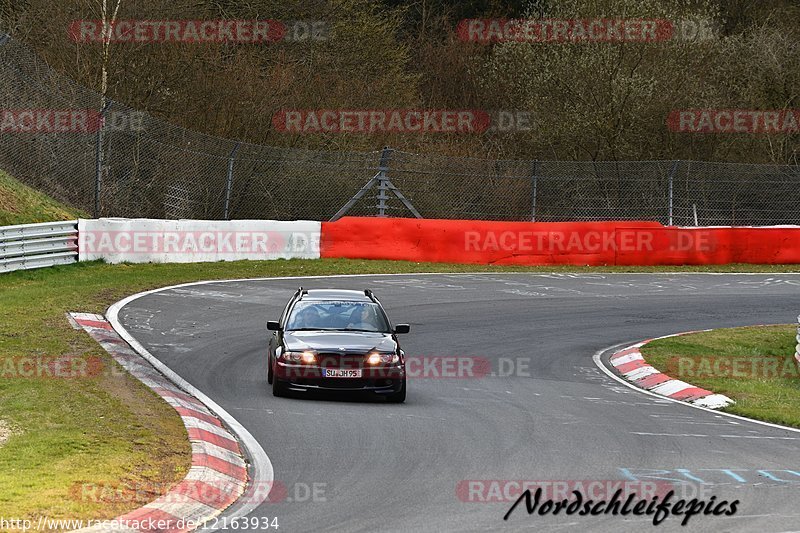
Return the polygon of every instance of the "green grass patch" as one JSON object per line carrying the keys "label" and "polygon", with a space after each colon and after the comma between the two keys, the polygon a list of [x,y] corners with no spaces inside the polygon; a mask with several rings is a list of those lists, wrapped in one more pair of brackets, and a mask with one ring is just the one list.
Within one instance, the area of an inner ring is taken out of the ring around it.
{"label": "green grass patch", "polygon": [[0,226],[68,220],[79,218],[87,218],[88,214],[79,210],[66,206],[10,177],[7,173],[0,171]]}
{"label": "green grass patch", "polygon": [[[189,466],[190,450],[183,426],[175,411],[128,374],[113,372],[82,379],[0,379],[0,419],[3,427],[14,428],[0,447],[0,516],[20,518],[109,518],[140,506],[142,502],[114,496],[112,491],[92,491],[92,486],[113,487],[124,484],[167,489],[170,484],[181,480]],[[440,272],[602,272],[706,271],[711,269],[664,267],[654,268],[504,267],[351,260],[283,260],[185,264],[110,265],[94,262],[0,275],[0,368],[15,357],[54,356],[101,357],[110,366],[116,365],[86,333],[71,329],[63,313],[69,311],[104,313],[110,304],[132,293],[178,283],[216,279],[340,274]],[[713,269],[727,272],[748,271],[787,272],[799,267],[732,265]],[[782,353],[790,353],[791,341],[788,336]]]}
{"label": "green grass patch", "polygon": [[736,404],[723,410],[731,413],[765,421],[800,428],[800,380],[798,368],[794,357],[797,327],[792,325],[722,329],[657,340],[646,345],[641,352],[648,363],[675,378],[729,397],[735,400]]}

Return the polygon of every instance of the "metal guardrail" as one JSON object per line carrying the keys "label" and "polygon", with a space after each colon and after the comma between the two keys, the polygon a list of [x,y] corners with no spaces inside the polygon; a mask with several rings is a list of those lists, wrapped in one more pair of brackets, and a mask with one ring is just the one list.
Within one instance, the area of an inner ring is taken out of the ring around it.
{"label": "metal guardrail", "polygon": [[78,261],[78,237],[77,220],[70,221],[0,227],[0,272],[8,272],[18,270],[39,268],[74,263]]}

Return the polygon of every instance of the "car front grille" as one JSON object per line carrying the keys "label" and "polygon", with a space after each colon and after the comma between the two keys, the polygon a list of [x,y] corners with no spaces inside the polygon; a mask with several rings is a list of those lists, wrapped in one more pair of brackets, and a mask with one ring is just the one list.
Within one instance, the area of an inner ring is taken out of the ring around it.
{"label": "car front grille", "polygon": [[366,354],[317,353],[318,365],[323,368],[352,369],[366,368],[365,359],[366,361]]}

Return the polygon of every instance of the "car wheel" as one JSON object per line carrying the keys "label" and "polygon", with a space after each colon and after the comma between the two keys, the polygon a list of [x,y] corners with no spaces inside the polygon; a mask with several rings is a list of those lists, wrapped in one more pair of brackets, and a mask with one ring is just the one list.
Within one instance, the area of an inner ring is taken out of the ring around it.
{"label": "car wheel", "polygon": [[280,380],[273,376],[272,387],[273,396],[278,397],[285,397],[287,394],[287,389],[285,384]]}
{"label": "car wheel", "polygon": [[272,356],[268,357],[268,367],[267,378],[268,384],[273,384],[273,372],[272,359],[271,357]]}
{"label": "car wheel", "polygon": [[406,384],[405,379],[402,384],[401,389],[397,392],[393,393],[386,398],[389,403],[404,403],[406,399]]}

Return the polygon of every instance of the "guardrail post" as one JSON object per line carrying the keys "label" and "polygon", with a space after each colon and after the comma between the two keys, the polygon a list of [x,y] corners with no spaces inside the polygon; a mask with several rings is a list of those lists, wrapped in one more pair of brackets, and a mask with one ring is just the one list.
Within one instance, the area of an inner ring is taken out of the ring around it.
{"label": "guardrail post", "polygon": [[103,166],[104,161],[103,154],[103,139],[105,115],[108,110],[112,105],[114,101],[108,100],[103,106],[100,113],[98,128],[96,138],[96,171],[95,180],[94,203],[94,218],[100,218],[100,210],[101,186]]}
{"label": "guardrail post", "polygon": [[241,143],[237,142],[232,151],[229,157],[227,172],[227,177],[224,210],[224,220],[230,220],[230,204],[232,191],[234,167],[234,160]]}

